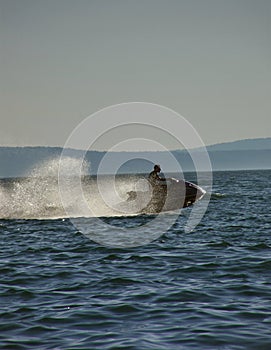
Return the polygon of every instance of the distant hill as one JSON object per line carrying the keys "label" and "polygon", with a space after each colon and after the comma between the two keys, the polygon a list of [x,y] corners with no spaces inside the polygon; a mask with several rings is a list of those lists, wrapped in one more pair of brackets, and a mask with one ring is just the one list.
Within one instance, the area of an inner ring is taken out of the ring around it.
{"label": "distant hill", "polygon": [[[251,139],[213,145],[207,147],[213,170],[228,170],[251,169],[271,169],[271,138],[263,139]],[[61,156],[62,148],[58,147],[0,147],[0,178],[28,176],[30,170],[42,163],[44,167],[53,159],[57,160]],[[104,170],[105,173],[112,173],[113,166],[118,163],[123,164],[120,169],[120,173],[146,173],[150,171],[153,163],[160,163],[165,172],[177,171],[169,164],[167,152],[116,152],[111,154],[111,159]],[[180,164],[183,171],[195,171],[194,165],[188,151],[184,150],[176,150],[171,152]],[[86,155],[85,159],[91,166],[91,174],[97,173],[99,165],[106,152],[90,151]],[[69,150],[69,156],[73,158],[80,158],[82,153],[80,150]],[[200,154],[202,150],[198,149],[192,152]],[[123,161],[128,158],[133,159],[127,163]]]}
{"label": "distant hill", "polygon": [[256,139],[247,139],[230,142],[217,144],[213,145],[207,146],[207,150],[210,151],[231,151],[258,150],[270,150],[271,148],[271,138],[258,138]]}

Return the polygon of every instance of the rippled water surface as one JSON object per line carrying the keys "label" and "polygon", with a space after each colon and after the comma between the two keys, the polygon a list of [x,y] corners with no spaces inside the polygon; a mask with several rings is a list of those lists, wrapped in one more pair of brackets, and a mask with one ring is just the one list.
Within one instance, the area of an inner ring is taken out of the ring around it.
{"label": "rippled water surface", "polygon": [[[0,220],[0,294],[0,349],[7,349],[167,349],[240,349],[271,350],[271,171],[249,171],[244,172],[218,172],[214,174],[214,192],[205,217],[192,233],[185,233],[184,226],[190,209],[185,209],[171,229],[157,240],[147,245],[135,248],[117,249],[100,246],[76,230],[68,219],[46,220]],[[113,218],[115,226],[128,227],[133,225],[135,220],[144,222],[145,217]]]}

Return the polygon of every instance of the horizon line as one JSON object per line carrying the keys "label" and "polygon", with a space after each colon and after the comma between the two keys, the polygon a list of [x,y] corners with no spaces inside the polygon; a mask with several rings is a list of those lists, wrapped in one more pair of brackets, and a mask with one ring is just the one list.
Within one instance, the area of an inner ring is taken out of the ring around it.
{"label": "horizon line", "polygon": [[[57,148],[64,149],[64,146],[57,145],[26,145],[22,146],[14,145],[0,145],[0,148]],[[251,138],[239,139],[231,141],[225,141],[213,144],[211,144],[205,145],[206,148],[214,146],[221,145],[229,144],[237,142],[257,140],[264,140],[271,139],[271,135],[270,137],[263,137]],[[112,151],[112,153],[116,153],[125,152],[134,153],[155,152],[167,152],[163,150],[131,150],[125,151],[127,150],[122,150],[120,151]],[[183,148],[179,148],[181,149],[168,149],[167,151],[173,152],[178,151],[185,151],[189,149]],[[86,151],[90,151],[95,152],[110,152],[107,150],[92,150],[90,149]],[[85,151],[85,150],[77,148],[70,148],[70,147],[66,149],[78,151]],[[199,150],[204,148],[205,147],[197,147],[193,148],[189,150]]]}

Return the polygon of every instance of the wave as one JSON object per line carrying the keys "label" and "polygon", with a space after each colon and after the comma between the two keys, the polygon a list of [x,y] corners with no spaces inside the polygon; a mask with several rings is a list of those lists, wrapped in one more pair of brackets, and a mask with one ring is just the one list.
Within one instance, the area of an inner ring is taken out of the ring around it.
{"label": "wave", "polygon": [[211,199],[220,199],[226,197],[226,194],[224,193],[211,193]]}

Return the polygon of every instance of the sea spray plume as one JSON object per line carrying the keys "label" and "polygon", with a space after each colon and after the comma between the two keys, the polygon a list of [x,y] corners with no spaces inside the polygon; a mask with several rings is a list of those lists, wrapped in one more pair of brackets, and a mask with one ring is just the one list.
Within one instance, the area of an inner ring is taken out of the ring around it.
{"label": "sea spray plume", "polygon": [[[62,201],[59,192],[58,174],[60,162],[59,157],[51,158],[37,164],[25,174],[25,178],[9,179],[4,179],[0,180],[0,219],[45,219],[89,217],[95,216],[100,217],[125,216],[127,214],[115,199],[115,189],[110,185],[112,181],[112,176],[104,176],[102,180],[102,187],[106,188],[109,197],[112,198],[112,206],[108,206],[104,201],[99,191],[95,177],[88,176],[90,167],[89,163],[73,157],[66,156],[61,158],[62,179],[65,185],[65,208],[69,210],[64,210]],[[127,192],[137,190],[139,182],[143,180],[139,176],[133,175],[119,175],[114,178],[115,186],[120,198],[124,201],[128,198]],[[83,193],[83,202],[81,195]]]}
{"label": "sea spray plume", "polygon": [[[43,163],[39,164],[31,170],[30,175],[33,179],[37,178],[40,182],[37,185],[39,192],[43,197],[42,206],[40,209],[45,210],[44,214],[48,215],[48,208],[52,213],[52,209],[56,211],[58,217],[66,217],[65,212],[63,208],[58,189],[58,174],[60,162],[65,175],[65,178],[68,182],[67,196],[69,199],[69,204],[73,211],[75,216],[82,216],[79,204],[76,197],[78,190],[75,185],[75,178],[85,176],[88,174],[90,164],[85,161],[81,162],[78,158],[67,156],[63,158],[53,158]],[[45,194],[42,194],[43,190]]]}
{"label": "sea spray plume", "polygon": [[1,188],[4,193],[4,202],[1,197],[0,218],[23,218],[21,219],[33,218],[54,217],[61,216],[62,211],[58,204],[59,202],[58,196],[56,191],[57,187],[57,183],[56,179],[43,177],[44,178],[32,177],[8,180],[4,184],[1,180]]}
{"label": "sea spray plume", "polygon": [[[59,187],[58,190],[59,196],[61,186],[65,186],[65,193],[61,196],[61,201],[62,207],[64,202],[65,213],[68,211],[68,217],[78,217],[91,216],[88,208],[89,204],[86,205],[90,195],[93,195],[93,186],[91,186],[91,182],[83,179],[88,175],[90,166],[88,162],[84,159],[71,158],[67,156],[62,156],[59,161],[57,170],[58,182]],[[85,185],[85,190],[83,189],[83,185]]]}
{"label": "sea spray plume", "polygon": [[[60,158],[56,157],[37,164],[27,172],[24,178],[8,180],[9,179],[1,180],[0,185],[0,218],[20,218],[24,219],[59,218],[66,217],[66,213],[63,209],[58,189],[58,171]],[[69,190],[69,194],[71,205],[74,205],[76,199],[72,196],[77,193],[73,186],[72,180],[78,172],[80,160],[71,157],[67,157],[62,160],[62,165],[69,176],[70,185]],[[86,175],[88,171],[89,165],[85,161],[82,166],[82,174]],[[77,215],[80,215],[80,209]]]}
{"label": "sea spray plume", "polygon": [[[89,174],[90,164],[86,161],[81,162],[81,160],[77,158],[70,156],[66,156],[61,159],[58,157],[50,158],[43,162],[37,164],[27,173],[27,177],[40,177],[38,178],[47,177],[51,177],[58,178],[59,165],[61,160],[61,166],[63,170],[63,174],[70,177],[75,176],[85,176]],[[82,166],[79,165],[82,163]]]}

